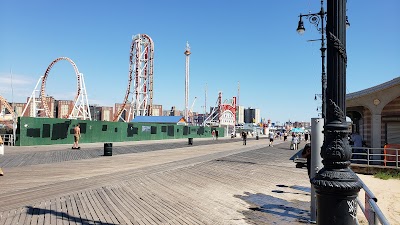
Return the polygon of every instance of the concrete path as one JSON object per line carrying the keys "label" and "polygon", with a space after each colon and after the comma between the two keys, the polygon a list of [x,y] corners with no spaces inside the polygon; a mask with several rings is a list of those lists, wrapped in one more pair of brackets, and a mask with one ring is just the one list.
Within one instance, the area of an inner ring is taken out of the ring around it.
{"label": "concrete path", "polygon": [[303,224],[298,220],[308,220],[309,214],[310,187],[306,169],[296,169],[294,163],[287,159],[295,153],[289,147],[289,142],[276,141],[275,147],[268,147],[268,141],[265,137],[258,140],[249,137],[247,145],[243,145],[240,139],[221,138],[217,141],[194,139],[194,146],[187,146],[187,140],[148,141],[129,143],[113,143],[113,156],[103,156],[103,143],[95,144],[83,144],[81,150],[72,150],[70,145],[27,147],[6,147],[6,154],[0,158],[0,164],[6,175],[0,178],[0,225],[5,224]]}

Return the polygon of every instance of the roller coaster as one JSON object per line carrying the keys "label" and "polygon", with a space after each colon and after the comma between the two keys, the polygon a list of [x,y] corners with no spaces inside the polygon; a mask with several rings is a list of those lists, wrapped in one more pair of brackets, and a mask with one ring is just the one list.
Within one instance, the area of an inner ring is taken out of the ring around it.
{"label": "roller coaster", "polygon": [[[130,49],[129,69],[128,78],[128,85],[124,99],[120,107],[114,116],[113,121],[123,120],[124,121],[129,121],[136,116],[148,116],[152,115],[153,87],[153,70],[154,48],[154,44],[151,38],[145,34],[139,34],[132,37],[132,41]],[[120,117],[124,111],[128,111],[128,115],[126,119]],[[129,97],[132,93],[132,99],[130,105],[127,110],[127,104]],[[133,85],[131,84],[133,79]]]}
{"label": "roller coaster", "polygon": [[[128,80],[127,90],[122,103],[116,112],[113,117],[113,121],[118,121],[121,119],[128,122],[136,116],[147,116],[152,115],[153,89],[153,70],[154,48],[154,44],[151,38],[145,34],[139,34],[132,37],[130,49]],[[74,96],[73,107],[68,107],[68,112],[65,118],[91,120],[91,116],[89,106],[84,79],[83,74],[79,70],[74,61],[67,57],[59,57],[52,61],[45,71],[44,75],[40,77],[33,92],[28,101],[22,113],[23,116],[28,108],[31,107],[31,116],[36,117],[43,117],[54,118],[52,110],[49,106],[49,100],[46,96],[46,82],[51,70],[55,64],[61,61],[66,61],[70,63],[74,70],[77,81],[76,95]],[[15,113],[14,110],[2,96],[0,96],[0,102],[10,113],[14,117]],[[129,111],[126,119],[121,118],[121,114],[125,111]],[[40,83],[40,92],[37,90]],[[39,97],[36,96],[38,91],[40,93]],[[128,103],[130,95],[132,100]]]}

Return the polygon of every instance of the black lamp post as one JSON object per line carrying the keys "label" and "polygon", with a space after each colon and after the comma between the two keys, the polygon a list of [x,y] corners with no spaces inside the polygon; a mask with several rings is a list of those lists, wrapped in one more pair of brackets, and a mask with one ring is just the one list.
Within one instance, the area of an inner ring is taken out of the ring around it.
{"label": "black lamp post", "polygon": [[[319,12],[318,13],[300,14],[299,19],[300,17],[296,31],[301,35],[305,32],[304,24],[302,20],[303,16],[304,17],[309,20],[309,22],[315,26],[320,33],[321,35],[321,39],[312,40],[310,41],[314,41],[321,40],[321,49],[320,47],[321,55],[321,70],[321,74],[322,92],[320,96],[322,100],[322,118],[325,118],[326,114],[326,97],[325,99],[326,93],[326,83],[325,60],[325,53],[326,49],[325,42],[325,29],[324,22],[326,13],[324,9],[323,0],[321,0],[321,8]],[[347,29],[350,25],[346,16],[346,27]],[[317,94],[315,97],[315,101],[317,99],[316,98]],[[321,27],[318,26],[321,24]]]}
{"label": "black lamp post", "polygon": [[[320,49],[321,53],[322,69],[321,75],[322,91],[321,97],[322,99],[322,118],[325,118],[326,113],[325,102],[326,81],[325,62],[325,49],[326,51],[325,42],[325,29],[324,22],[326,13],[324,9],[323,2],[323,0],[321,0],[321,8],[319,12],[317,13],[313,13],[302,15],[304,14],[300,14],[298,26],[296,30],[301,36],[305,31],[304,24],[302,20],[303,16],[304,17],[309,20],[310,23],[314,25],[320,33],[321,35],[321,39],[317,39],[317,40],[321,40],[321,47]],[[321,24],[321,27],[318,26]]]}
{"label": "black lamp post", "polygon": [[351,155],[351,148],[347,139],[348,132],[346,118],[346,68],[347,64],[346,43],[346,0],[327,0],[327,71],[326,106],[327,104],[324,131],[324,141],[321,150],[322,162],[324,166],[311,181],[316,190],[317,196],[317,224],[322,225],[353,225],[357,224],[357,203],[356,198],[362,186],[358,179],[357,175],[349,168]]}

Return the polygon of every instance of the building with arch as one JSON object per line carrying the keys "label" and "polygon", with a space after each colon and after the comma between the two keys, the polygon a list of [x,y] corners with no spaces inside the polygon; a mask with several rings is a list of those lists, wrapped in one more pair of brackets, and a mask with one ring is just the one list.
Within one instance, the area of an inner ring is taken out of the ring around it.
{"label": "building with arch", "polygon": [[400,76],[394,79],[376,86],[352,93],[346,94],[346,110],[347,116],[353,121],[353,132],[358,132],[362,137],[368,147],[375,148],[382,148],[386,143],[391,144],[400,144]]}

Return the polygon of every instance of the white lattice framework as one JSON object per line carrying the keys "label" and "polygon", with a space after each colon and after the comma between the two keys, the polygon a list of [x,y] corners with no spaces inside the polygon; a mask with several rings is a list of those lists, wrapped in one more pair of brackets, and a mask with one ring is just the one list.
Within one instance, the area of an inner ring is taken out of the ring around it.
{"label": "white lattice framework", "polygon": [[219,92],[217,100],[214,107],[213,106],[212,110],[207,118],[204,120],[203,125],[206,126],[219,126],[220,120],[219,120],[221,112],[222,96],[222,92]]}
{"label": "white lattice framework", "polygon": [[84,81],[84,77],[82,73],[80,73],[80,83],[81,91],[76,101],[75,101],[73,109],[71,113],[68,118],[71,119],[81,119],[85,120],[87,119],[92,120],[92,119],[89,107],[88,100],[85,83]]}
{"label": "white lattice framework", "polygon": [[[154,44],[151,38],[145,34],[138,34],[132,37],[132,41],[130,51],[129,69],[128,86],[123,102],[114,116],[114,121],[121,119],[128,122],[137,116],[148,116],[152,115],[153,87],[153,68],[154,48]],[[127,110],[129,96],[131,96],[131,100],[128,114],[126,118],[121,118],[122,113]]]}
{"label": "white lattice framework", "polygon": [[45,110],[42,108],[40,108],[41,103],[40,98],[40,92],[39,85],[42,81],[43,80],[43,76],[41,76],[38,80],[32,93],[28,100],[28,101],[22,113],[22,116],[25,115],[26,110],[29,108],[30,108],[29,116],[32,117],[37,117],[39,114],[39,112]]}

